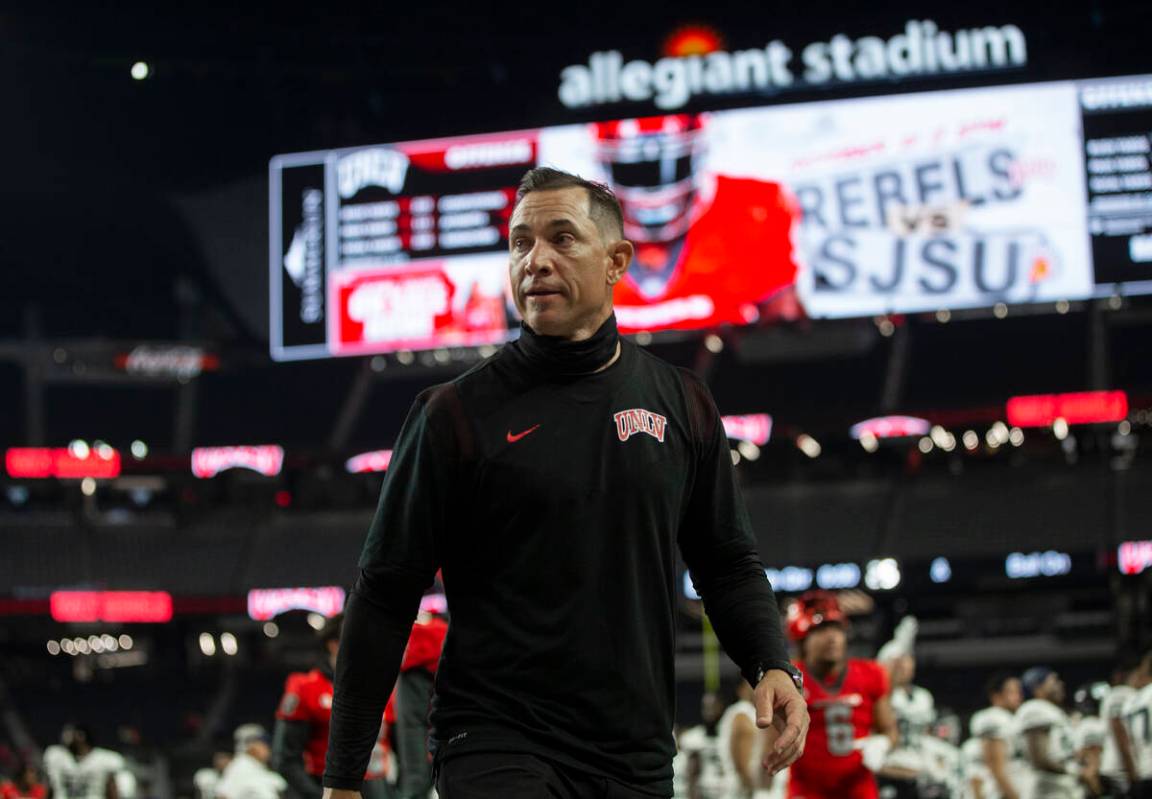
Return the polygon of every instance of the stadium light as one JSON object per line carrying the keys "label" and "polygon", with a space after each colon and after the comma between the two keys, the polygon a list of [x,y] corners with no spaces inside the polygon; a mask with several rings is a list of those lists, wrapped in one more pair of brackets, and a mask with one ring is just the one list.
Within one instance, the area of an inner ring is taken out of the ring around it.
{"label": "stadium light", "polygon": [[866,587],[872,590],[891,590],[897,587],[901,581],[901,574],[898,562],[893,558],[884,558],[869,561],[866,565],[864,579]]}
{"label": "stadium light", "polygon": [[234,634],[230,632],[225,632],[220,635],[221,647],[225,655],[234,656],[238,653],[238,642]]}
{"label": "stadium light", "polygon": [[934,558],[930,565],[929,576],[933,583],[942,584],[950,581],[952,574],[952,569],[949,560],[945,557],[942,556]]}
{"label": "stadium light", "polygon": [[137,81],[142,81],[148,78],[151,73],[151,69],[148,63],[143,61],[137,61],[132,66],[130,72],[132,78]]}
{"label": "stadium light", "polygon": [[819,457],[822,452],[822,447],[814,438],[807,434],[801,434],[796,439],[796,446],[808,457],[814,459]]}

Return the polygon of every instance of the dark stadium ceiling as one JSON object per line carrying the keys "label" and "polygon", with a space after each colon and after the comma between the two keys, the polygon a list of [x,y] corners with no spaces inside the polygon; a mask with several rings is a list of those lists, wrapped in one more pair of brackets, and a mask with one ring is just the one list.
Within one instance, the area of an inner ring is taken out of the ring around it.
{"label": "dark stadium ceiling", "polygon": [[[916,4],[886,5],[881,18],[872,4],[738,3],[469,3],[432,0],[418,3],[190,4],[177,11],[170,4],[7,4],[0,14],[0,93],[5,109],[0,141],[5,153],[22,155],[8,165],[10,180],[36,187],[81,175],[166,190],[195,187],[263,171],[270,155],[279,152],[535,125],[560,120],[555,91],[559,69],[605,47],[654,53],[671,30],[688,23],[710,24],[731,41],[753,45],[775,38],[827,37],[841,31],[867,34],[917,18],[932,18],[942,25],[1020,24],[1028,29],[1031,50],[1043,53],[1030,77],[1068,77],[1148,69],[1145,2],[1014,3]],[[139,59],[151,64],[151,78],[132,81],[129,67]]]}

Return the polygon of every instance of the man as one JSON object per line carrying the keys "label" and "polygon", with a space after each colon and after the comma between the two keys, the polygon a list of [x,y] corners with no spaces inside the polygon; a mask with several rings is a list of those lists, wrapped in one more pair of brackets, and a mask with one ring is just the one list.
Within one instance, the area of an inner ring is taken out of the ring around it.
{"label": "man", "polygon": [[1125,703],[1123,713],[1129,739],[1131,743],[1134,763],[1134,778],[1130,794],[1131,799],[1152,799],[1152,650],[1143,656],[1134,672],[1131,683],[1137,692]]}
{"label": "man", "polygon": [[221,751],[214,752],[211,766],[198,769],[193,776],[193,784],[196,790],[197,799],[214,799],[216,794],[216,788],[222,776],[223,772],[234,756],[232,751]]}
{"label": "man", "polygon": [[986,695],[990,705],[973,715],[970,722],[971,740],[977,742],[966,749],[970,771],[984,776],[982,799],[1021,799],[1028,794],[1026,781],[1027,769],[1015,723],[1015,713],[1023,701],[1020,679],[1005,672],[1000,672],[993,675],[986,685]]}
{"label": "man", "polygon": [[1023,691],[1028,698],[1017,711],[1016,722],[1025,742],[1025,755],[1031,769],[1034,786],[1034,796],[1050,799],[1078,799],[1084,795],[1077,776],[1078,771],[1071,725],[1062,705],[1065,698],[1065,688],[1057,673],[1047,667],[1039,666],[1025,671],[1022,680]]}
{"label": "man", "polygon": [[1138,671],[1138,662],[1129,658],[1122,661],[1113,673],[1112,685],[1101,703],[1100,715],[1106,726],[1106,731],[1101,758],[1101,775],[1104,783],[1118,794],[1123,794],[1135,780],[1136,767],[1131,742],[1123,715],[1124,705],[1137,693],[1132,682]]}
{"label": "man", "polygon": [[761,735],[756,725],[756,711],[752,689],[745,681],[737,685],[737,699],[727,708],[721,717],[717,726],[718,747],[727,784],[725,799],[747,799],[763,786],[762,771],[759,767]]}
{"label": "man", "polygon": [[578,795],[669,796],[671,787],[677,544],[723,645],[756,690],[757,724],[781,732],[764,765],[776,771],[801,754],[808,719],[783,644],[776,603],[759,559],[750,522],[737,492],[723,426],[705,385],[689,372],[672,368],[616,334],[611,291],[629,266],[634,247],[623,236],[619,205],[605,188],[557,170],[537,168],[525,174],[509,224],[511,294],[524,321],[520,338],[465,375],[421,394],[402,429],[360,563],[362,571],[349,600],[336,680],[332,733],[324,781],[334,799],[355,797],[379,712],[386,701],[421,594],[440,567],[452,618],[437,679],[432,721],[439,794],[446,799],[545,795],[550,790]]}
{"label": "man", "polygon": [[61,744],[49,746],[44,752],[44,766],[54,799],[119,799],[117,775],[126,768],[125,760],[119,753],[96,746],[91,728],[81,725],[66,725],[61,732]]}
{"label": "man", "polygon": [[283,776],[267,767],[272,755],[266,730],[258,724],[243,724],[234,731],[235,755],[225,768],[216,788],[216,799],[280,799],[289,787]]}
{"label": "man", "polygon": [[[284,693],[277,709],[271,757],[271,767],[282,775],[299,799],[318,799],[322,792],[321,781],[328,744],[333,691],[332,679],[339,646],[343,615],[339,614],[327,621],[318,634],[325,651],[324,662],[310,672],[290,674],[286,681]],[[389,773],[390,759],[387,743],[386,729],[382,727],[365,775],[368,785],[365,790],[370,796],[385,799],[391,795],[386,779]]]}
{"label": "man", "polygon": [[1090,797],[1113,797],[1114,793],[1107,788],[1101,774],[1102,753],[1107,733],[1107,725],[1100,716],[1100,706],[1110,687],[1107,682],[1094,682],[1079,687],[1073,694],[1074,712],[1070,718],[1073,732],[1073,742],[1080,770],[1080,779]]}
{"label": "man", "polygon": [[918,623],[914,617],[906,616],[898,625],[893,639],[878,651],[877,660],[888,672],[891,683],[890,700],[897,724],[898,738],[895,748],[890,752],[880,775],[880,786],[888,785],[893,796],[917,796],[920,792],[916,786],[932,780],[925,745],[929,735],[929,730],[936,717],[935,700],[929,691],[913,684],[916,673],[916,662],[913,649]]}
{"label": "man", "polygon": [[678,799],[723,799],[729,786],[724,767],[724,760],[720,753],[718,737],[718,724],[725,711],[724,703],[716,692],[706,692],[701,699],[701,724],[680,731],[677,737],[677,752],[673,760],[674,778],[674,796]]}
{"label": "man", "polygon": [[393,705],[395,714],[393,725],[398,765],[398,799],[424,799],[432,786],[432,776],[428,753],[428,715],[435,677],[448,627],[446,621],[437,614],[426,608],[422,607],[413,626],[401,665],[401,670],[394,697]]}
{"label": "man", "polygon": [[806,752],[792,767],[788,795],[792,799],[876,799],[879,793],[873,772],[879,769],[897,737],[896,723],[889,697],[888,675],[876,661],[847,658],[846,618],[834,595],[828,592],[814,591],[804,595],[788,609],[789,636],[798,643],[800,654],[799,667],[804,676],[804,692],[812,717],[812,732]]}
{"label": "man", "polygon": [[20,763],[15,771],[15,780],[0,782],[0,799],[46,799],[47,793],[46,787],[41,780],[39,773],[34,763],[30,761],[25,761]]}

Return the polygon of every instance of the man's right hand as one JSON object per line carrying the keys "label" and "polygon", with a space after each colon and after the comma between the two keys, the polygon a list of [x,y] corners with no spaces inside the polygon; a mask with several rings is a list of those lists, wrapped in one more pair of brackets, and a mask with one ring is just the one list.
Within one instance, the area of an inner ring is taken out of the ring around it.
{"label": "man's right hand", "polygon": [[325,787],[322,795],[322,799],[362,799],[361,793],[355,790],[337,789]]}

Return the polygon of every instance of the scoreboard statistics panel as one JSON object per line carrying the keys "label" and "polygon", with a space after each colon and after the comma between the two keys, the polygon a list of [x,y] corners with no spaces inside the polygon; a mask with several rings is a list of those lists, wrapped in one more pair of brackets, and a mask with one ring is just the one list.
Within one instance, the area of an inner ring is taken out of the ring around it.
{"label": "scoreboard statistics panel", "polygon": [[512,324],[506,301],[505,243],[516,184],[537,157],[535,132],[519,132],[284,156],[273,159],[271,172],[272,336],[273,354],[284,358],[361,354],[394,350],[476,345],[504,341]]}
{"label": "scoreboard statistics panel", "polygon": [[637,257],[616,290],[616,313],[621,332],[703,329],[812,317],[843,317],[981,307],[1152,291],[1152,78],[1128,77],[1092,81],[1013,85],[649,117],[277,156],[270,163],[271,352],[279,360],[498,344],[515,335],[518,320],[507,285],[507,233],[517,185],[525,170],[548,164],[609,184],[623,203],[626,236],[637,244]]}

